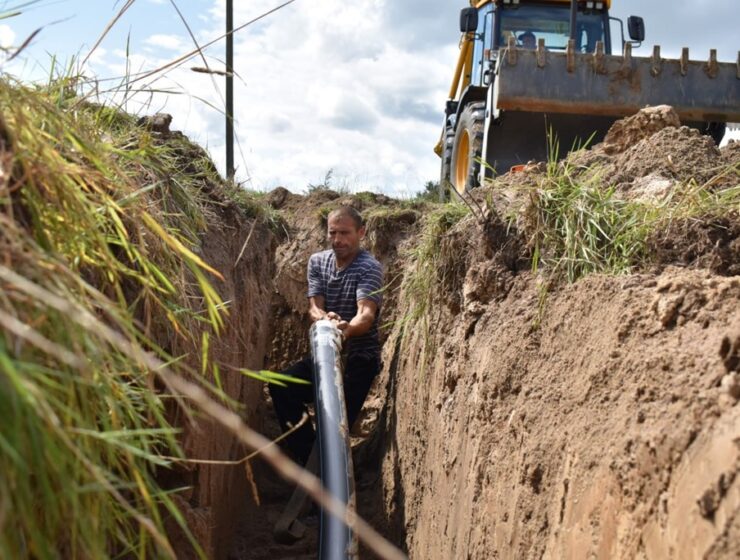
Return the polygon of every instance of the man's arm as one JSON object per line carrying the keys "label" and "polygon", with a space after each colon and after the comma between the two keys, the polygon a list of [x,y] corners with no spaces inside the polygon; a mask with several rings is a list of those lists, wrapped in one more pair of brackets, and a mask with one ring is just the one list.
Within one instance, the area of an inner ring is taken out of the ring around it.
{"label": "man's arm", "polygon": [[378,306],[374,301],[367,299],[362,299],[357,302],[358,312],[349,322],[341,320],[337,323],[337,327],[342,331],[345,339],[362,335],[366,333],[371,327],[376,315]]}
{"label": "man's arm", "polygon": [[319,295],[315,296],[309,297],[309,315],[312,323],[322,319],[327,318],[332,318],[326,316],[328,315],[325,310],[325,300],[324,296]]}
{"label": "man's arm", "polygon": [[324,309],[325,305],[325,299],[322,295],[309,298],[309,315],[312,322],[324,319],[335,320],[338,328],[343,331],[344,339],[361,335],[368,331],[372,325],[377,311],[377,304],[370,300],[362,300],[358,301],[358,310],[356,315],[349,321],[342,320],[340,316],[332,311],[327,313]]}

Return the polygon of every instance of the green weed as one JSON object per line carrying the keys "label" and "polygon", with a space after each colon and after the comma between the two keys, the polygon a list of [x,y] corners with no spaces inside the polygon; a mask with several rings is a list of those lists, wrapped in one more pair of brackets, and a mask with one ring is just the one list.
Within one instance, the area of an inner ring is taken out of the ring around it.
{"label": "green weed", "polygon": [[600,272],[616,274],[628,272],[635,263],[643,259],[648,230],[646,226],[647,209],[644,205],[630,202],[616,196],[614,187],[604,188],[602,178],[596,173],[585,180],[566,164],[548,165],[548,170],[539,187],[531,193],[527,230],[531,233],[534,250],[532,265],[535,272],[544,265],[552,276],[563,277],[572,282],[589,273]]}
{"label": "green weed", "polygon": [[401,289],[407,298],[407,311],[400,320],[404,339],[407,332],[413,329],[421,333],[423,344],[422,354],[427,357],[431,347],[429,343],[431,306],[445,295],[436,293],[439,287],[445,285],[449,275],[454,273],[453,265],[461,256],[452,254],[444,247],[444,236],[453,226],[471,213],[469,207],[463,204],[449,203],[438,206],[425,216],[418,243],[410,252],[410,265],[409,270],[404,277]]}

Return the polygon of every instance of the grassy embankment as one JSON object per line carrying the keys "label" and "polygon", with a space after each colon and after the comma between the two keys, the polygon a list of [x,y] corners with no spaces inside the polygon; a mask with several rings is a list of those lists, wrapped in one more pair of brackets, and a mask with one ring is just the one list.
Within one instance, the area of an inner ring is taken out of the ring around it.
{"label": "grassy embankment", "polygon": [[[722,228],[725,221],[740,221],[740,163],[716,168],[716,176],[704,183],[689,182],[677,185],[666,198],[653,200],[631,200],[620,193],[599,168],[579,168],[553,157],[533,185],[507,186],[510,203],[506,208],[496,207],[494,192],[501,187],[495,179],[483,187],[487,206],[493,212],[488,219],[502,219],[510,236],[517,236],[534,273],[541,279],[541,302],[543,306],[548,291],[563,282],[575,282],[586,275],[598,273],[617,275],[647,269],[659,259],[653,248],[657,241],[669,234],[677,224],[703,223]],[[404,288],[409,297],[410,305],[402,320],[421,326],[423,333],[428,330],[430,308],[450,295],[445,293],[450,277],[461,272],[461,262],[467,257],[446,233],[465,217],[471,222],[466,235],[475,235],[476,222],[481,226],[485,219],[481,208],[456,202],[438,207],[427,215],[418,243],[410,252],[411,266],[404,279]]]}
{"label": "grassy embankment", "polygon": [[[64,79],[43,90],[20,85],[0,80],[0,412],[3,418],[0,439],[0,555],[5,558],[105,558],[131,554],[141,558],[169,556],[172,552],[162,529],[166,511],[183,524],[166,491],[158,486],[154,471],[171,466],[169,457],[182,455],[165,412],[167,391],[157,391],[155,375],[145,357],[154,355],[176,372],[198,376],[184,365],[183,356],[171,356],[162,346],[180,338],[183,347],[207,349],[207,340],[223,326],[224,305],[208,280],[218,274],[198,254],[198,237],[208,222],[211,189],[225,187],[208,158],[179,137],[164,142],[130,116],[109,108],[82,103],[71,93]],[[202,370],[213,371],[205,355]]]}

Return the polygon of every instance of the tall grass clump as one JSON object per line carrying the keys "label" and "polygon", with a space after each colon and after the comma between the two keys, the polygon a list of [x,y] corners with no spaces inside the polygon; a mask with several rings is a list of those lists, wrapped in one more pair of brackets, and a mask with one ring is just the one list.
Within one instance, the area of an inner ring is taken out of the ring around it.
{"label": "tall grass clump", "polygon": [[470,213],[470,208],[466,204],[450,203],[438,206],[425,216],[418,243],[409,252],[410,266],[403,280],[402,290],[407,299],[407,309],[401,320],[402,337],[405,342],[409,333],[415,331],[420,335],[423,343],[422,354],[426,359],[431,348],[429,344],[432,303],[445,296],[437,293],[440,287],[446,286],[451,275],[455,274],[463,255],[455,254],[450,246],[445,241],[445,236],[448,231]]}
{"label": "tall grass clump", "polygon": [[532,199],[529,206],[528,225],[534,250],[533,268],[536,272],[543,265],[551,276],[572,282],[585,275],[597,272],[616,274],[625,273],[638,261],[644,257],[645,243],[649,229],[646,222],[647,210],[645,206],[625,200],[617,196],[614,187],[604,187],[599,173],[577,174],[566,162],[559,165],[548,165],[548,169],[538,188],[531,192]]}
{"label": "tall grass clump", "polygon": [[108,108],[80,103],[63,83],[36,90],[1,79],[0,88],[0,450],[0,556],[4,558],[46,558],[174,557],[163,528],[166,513],[184,525],[167,492],[157,484],[154,471],[170,467],[166,456],[181,456],[175,431],[166,419],[165,396],[155,390],[155,373],[146,357],[153,355],[185,374],[181,361],[172,357],[177,350],[197,348],[202,331],[218,332],[223,324],[223,303],[209,281],[219,274],[205,263],[198,250],[198,234],[209,222],[208,188],[217,175],[203,154],[186,147],[184,139],[165,142],[127,115]]}
{"label": "tall grass clump", "polygon": [[458,256],[448,254],[444,249],[444,234],[471,212],[467,205],[459,203],[450,203],[436,207],[426,216],[420,235],[418,244],[411,250],[410,255],[413,263],[411,271],[406,275],[406,292],[412,302],[409,320],[415,321],[426,315],[432,299],[433,291],[436,285],[443,284],[450,271],[450,265]]}
{"label": "tall grass clump", "polygon": [[559,162],[552,157],[547,165],[547,170],[537,188],[529,192],[530,199],[525,212],[525,228],[533,248],[532,266],[535,273],[541,268],[551,280],[564,279],[570,283],[590,273],[623,274],[654,261],[655,255],[650,254],[647,243],[650,237],[668,228],[677,221],[705,221],[740,212],[740,165],[734,164],[718,169],[716,176],[706,183],[677,184],[668,196],[659,200],[641,199],[631,200],[617,190],[598,169],[576,169],[566,161]]}

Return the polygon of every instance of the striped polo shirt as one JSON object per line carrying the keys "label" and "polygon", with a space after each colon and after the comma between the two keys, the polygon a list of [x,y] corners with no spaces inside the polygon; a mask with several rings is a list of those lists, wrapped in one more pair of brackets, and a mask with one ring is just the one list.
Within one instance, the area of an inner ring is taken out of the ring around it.
{"label": "striped polo shirt", "polygon": [[381,265],[368,251],[361,249],[355,259],[343,269],[338,270],[334,250],[327,250],[313,254],[308,261],[308,297],[325,296],[325,311],[337,313],[343,320],[350,321],[357,313],[357,301],[367,299],[376,303],[378,309],[372,327],[363,335],[350,338],[346,344],[347,355],[358,357],[375,358],[380,355],[380,346],[378,338],[378,328],[381,303],[382,299],[380,293],[383,282],[383,273]]}

